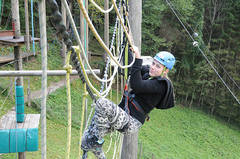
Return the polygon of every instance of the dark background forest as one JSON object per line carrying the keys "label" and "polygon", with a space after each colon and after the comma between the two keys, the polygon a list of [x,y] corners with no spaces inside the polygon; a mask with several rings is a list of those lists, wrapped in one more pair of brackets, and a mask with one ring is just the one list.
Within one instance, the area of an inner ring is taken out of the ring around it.
{"label": "dark background forest", "polygon": [[[198,43],[200,48],[226,83],[236,97],[240,99],[240,15],[240,0],[175,0],[169,1],[190,34],[188,34],[171,10],[165,0],[143,0],[142,39],[142,55],[154,56],[158,51],[165,50],[172,52],[175,56],[177,60],[176,66],[170,75],[175,87],[176,101],[180,104],[186,107],[194,107],[203,110],[212,115],[218,116],[230,122],[240,123],[240,105],[224,85],[197,47],[193,47],[193,41],[189,35],[191,35]],[[2,7],[1,9],[0,30],[11,30],[11,1],[5,0],[1,0]],[[100,33],[103,35],[104,15],[99,12],[90,4],[89,7],[89,13],[94,24]],[[34,27],[36,36],[39,36],[38,5],[36,0],[34,2]],[[47,25],[48,36],[50,41],[56,39],[54,28],[49,20],[49,13],[47,16],[48,20]],[[20,1],[21,32],[24,34],[25,27],[24,18],[24,1]],[[79,9],[76,1],[72,1],[72,14],[76,13],[76,20],[79,15]],[[112,11],[110,14],[110,24],[112,29],[115,19],[115,15]],[[103,5],[104,1],[96,0],[97,3]]]}

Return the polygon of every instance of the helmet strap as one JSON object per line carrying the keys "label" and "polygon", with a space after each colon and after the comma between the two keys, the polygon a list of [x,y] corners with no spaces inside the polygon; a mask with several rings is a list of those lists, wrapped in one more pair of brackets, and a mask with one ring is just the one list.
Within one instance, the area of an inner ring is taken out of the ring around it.
{"label": "helmet strap", "polygon": [[167,69],[165,66],[164,67],[160,76],[163,77],[165,76],[165,72]]}

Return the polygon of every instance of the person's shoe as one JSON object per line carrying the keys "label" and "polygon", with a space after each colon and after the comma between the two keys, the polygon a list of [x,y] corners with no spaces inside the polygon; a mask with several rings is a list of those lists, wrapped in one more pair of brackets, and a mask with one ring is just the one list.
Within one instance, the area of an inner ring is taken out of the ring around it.
{"label": "person's shoe", "polygon": [[101,148],[104,142],[103,138],[102,140],[97,140],[99,139],[95,136],[89,138],[87,137],[82,140],[81,147],[83,150],[88,151],[97,150],[95,149]]}

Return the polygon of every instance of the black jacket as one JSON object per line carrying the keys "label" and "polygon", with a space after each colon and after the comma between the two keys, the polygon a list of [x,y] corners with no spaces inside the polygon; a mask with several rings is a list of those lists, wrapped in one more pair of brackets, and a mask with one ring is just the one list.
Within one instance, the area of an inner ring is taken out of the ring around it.
{"label": "black jacket", "polygon": [[[152,79],[149,79],[149,67],[143,66],[142,65],[142,59],[136,59],[135,63],[133,65],[131,70],[130,85],[132,89],[133,90],[129,93],[131,94],[135,94],[135,98],[133,99],[137,101],[137,102],[142,108],[144,110],[145,114],[148,114],[151,110],[155,108],[160,109],[166,109],[170,108],[174,106],[174,98],[173,87],[171,81],[165,78],[160,77],[156,77]],[[145,120],[146,116],[135,109],[135,107],[130,103],[129,102],[130,115],[134,117],[140,121],[143,124]],[[119,106],[123,109],[124,109],[125,105],[124,99],[125,97],[124,96]]]}

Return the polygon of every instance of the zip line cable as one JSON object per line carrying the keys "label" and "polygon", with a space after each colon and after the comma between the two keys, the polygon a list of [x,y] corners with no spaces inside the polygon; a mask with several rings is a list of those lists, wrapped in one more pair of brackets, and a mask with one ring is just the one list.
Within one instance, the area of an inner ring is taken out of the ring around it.
{"label": "zip line cable", "polygon": [[169,6],[172,11],[175,15],[185,30],[188,34],[191,39],[192,39],[193,43],[194,46],[198,48],[198,49],[201,53],[203,56],[207,61],[217,75],[220,79],[224,85],[229,91],[238,103],[240,106],[240,102],[239,100],[232,91],[226,83],[219,74],[218,72],[213,65],[206,55],[204,53],[201,48],[200,48],[198,44],[193,38],[183,23],[174,10],[170,4],[170,2],[169,2],[170,0],[166,0],[166,2]]}
{"label": "zip line cable", "polygon": [[213,65],[209,60],[205,54],[203,52],[199,46],[197,46],[199,50],[207,61],[212,68],[220,79],[225,86],[236,100],[240,106],[240,101],[238,99],[228,86],[223,79],[219,74],[218,72]]}
{"label": "zip line cable", "polygon": [[236,86],[240,91],[240,87],[232,77],[232,76],[229,75],[229,74],[218,60],[213,56],[213,57],[215,60],[223,70],[232,81]]}
{"label": "zip line cable", "polygon": [[179,17],[176,13],[175,11],[168,0],[166,0],[167,5],[168,4],[172,11],[175,15],[185,30],[189,36],[192,40],[194,43],[195,40],[194,39],[185,26]]}
{"label": "zip line cable", "polygon": [[[229,74],[219,61],[213,56],[215,55],[211,55],[211,56],[218,64],[223,70],[234,84],[235,84],[238,89],[240,89],[240,88],[236,82]],[[175,8],[176,12],[182,17],[184,17],[178,10],[170,0],[169,0],[169,4],[174,8]],[[194,34],[197,34],[187,22],[185,20],[185,22]],[[208,48],[204,45],[204,46],[207,50],[209,53],[213,53],[208,49],[207,49]],[[203,45],[204,43],[202,40]]]}
{"label": "zip line cable", "polygon": [[[178,10],[170,0],[169,0],[169,4],[172,5],[172,6],[178,14],[182,17],[184,17]],[[196,32],[192,29],[191,25],[189,25],[185,20],[185,22],[189,28],[190,28],[193,33],[194,33]]]}
{"label": "zip line cable", "polygon": [[240,87],[230,74],[229,74],[219,61],[219,60],[216,59],[214,55],[209,49],[205,46],[204,45],[205,49],[210,53],[211,53],[213,54],[210,54],[210,57],[217,62],[218,65],[220,66],[224,73],[226,73],[229,78],[240,91]]}
{"label": "zip line cable", "polygon": [[[238,85],[234,79],[233,79],[222,65],[215,57],[213,53],[204,45],[204,46],[207,50],[210,54],[211,52],[211,56],[223,70],[234,84],[235,84],[238,89],[240,89],[239,85]],[[184,17],[178,10],[170,0],[169,1],[169,3],[175,10],[180,16],[184,18]],[[185,19],[185,22],[191,30],[193,33],[193,34],[198,34],[192,29],[191,25],[189,25],[186,21]],[[201,40],[201,41],[203,44],[205,43]],[[199,35],[195,35],[197,36]]]}

